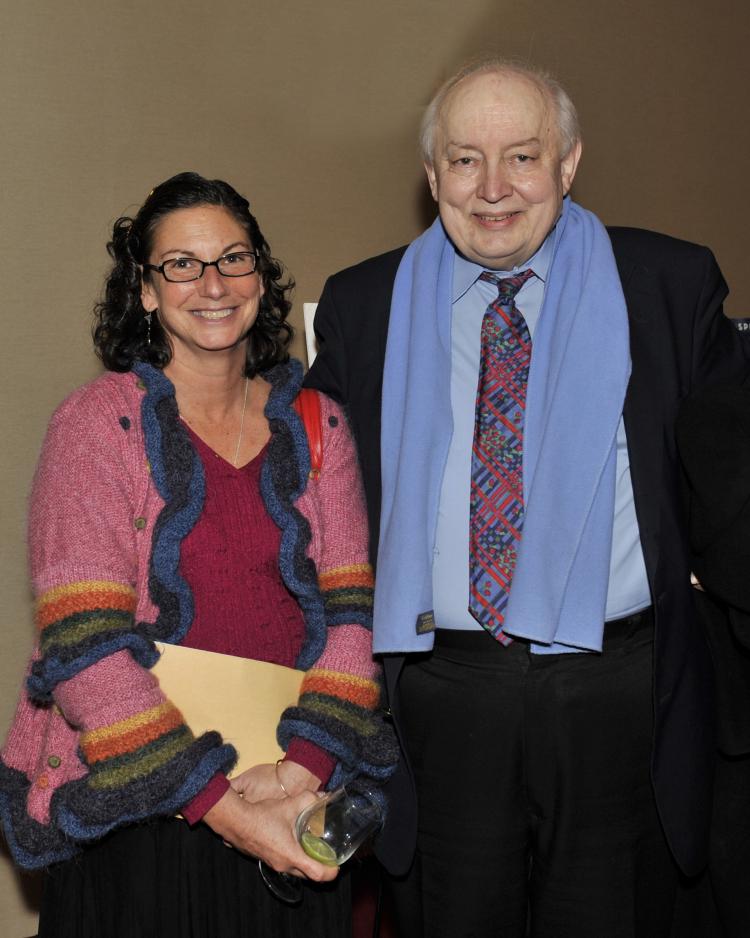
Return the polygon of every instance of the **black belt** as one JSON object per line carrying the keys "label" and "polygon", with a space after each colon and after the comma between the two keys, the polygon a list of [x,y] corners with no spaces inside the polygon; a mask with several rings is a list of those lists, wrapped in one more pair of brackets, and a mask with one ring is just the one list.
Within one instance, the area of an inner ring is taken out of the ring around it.
{"label": "black belt", "polygon": [[[646,629],[653,629],[654,621],[654,612],[653,605],[618,619],[606,621],[604,625],[603,645],[618,644],[636,633]],[[486,645],[488,633],[483,630],[469,630],[436,628],[435,633],[435,647],[471,650],[477,647],[487,649]],[[514,643],[529,644],[526,639],[514,639]]]}

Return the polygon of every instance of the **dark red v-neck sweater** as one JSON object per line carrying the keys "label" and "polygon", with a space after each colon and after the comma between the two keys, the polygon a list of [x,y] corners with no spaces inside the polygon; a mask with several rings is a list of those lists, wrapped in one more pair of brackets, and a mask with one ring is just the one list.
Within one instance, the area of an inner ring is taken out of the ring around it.
{"label": "dark red v-neck sweater", "polygon": [[[304,620],[298,604],[283,582],[278,567],[278,556],[281,533],[267,512],[260,495],[260,476],[266,452],[266,448],[239,470],[217,454],[187,426],[192,442],[203,464],[205,479],[205,503],[199,520],[182,542],[179,570],[193,591],[195,607],[193,623],[182,645],[294,667],[305,636]],[[293,740],[285,757],[303,765],[325,783],[336,765],[333,758],[316,746],[303,740]],[[182,811],[191,824],[200,819],[223,794],[228,784],[223,775],[217,775]]]}

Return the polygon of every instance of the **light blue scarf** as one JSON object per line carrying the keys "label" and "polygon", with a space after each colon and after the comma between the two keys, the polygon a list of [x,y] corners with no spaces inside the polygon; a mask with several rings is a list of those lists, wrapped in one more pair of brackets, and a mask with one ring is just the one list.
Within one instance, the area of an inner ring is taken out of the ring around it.
{"label": "light blue scarf", "polygon": [[[555,242],[539,321],[535,331],[525,419],[524,480],[526,511],[521,544],[505,619],[505,629],[514,636],[529,639],[535,653],[601,649],[611,549],[615,489],[616,435],[630,372],[627,312],[609,237],[596,216],[566,199],[554,234]],[[373,633],[375,652],[428,651],[435,634],[424,630],[425,614],[432,609],[432,563],[438,504],[452,428],[450,393],[451,349],[451,294],[455,251],[438,219],[404,254],[394,285],[385,361],[382,406],[382,504]]]}

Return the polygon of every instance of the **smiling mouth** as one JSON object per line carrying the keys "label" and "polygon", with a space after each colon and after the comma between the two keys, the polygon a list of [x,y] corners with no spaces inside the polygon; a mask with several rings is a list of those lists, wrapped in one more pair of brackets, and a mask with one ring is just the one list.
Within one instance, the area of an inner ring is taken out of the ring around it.
{"label": "smiling mouth", "polygon": [[228,308],[230,309],[206,310],[191,310],[192,315],[201,318],[212,321],[225,319],[234,312],[234,308]]}
{"label": "smiling mouth", "polygon": [[520,214],[518,211],[514,211],[501,214],[502,215],[494,214],[486,214],[474,213],[474,217],[483,223],[493,223],[504,222]]}

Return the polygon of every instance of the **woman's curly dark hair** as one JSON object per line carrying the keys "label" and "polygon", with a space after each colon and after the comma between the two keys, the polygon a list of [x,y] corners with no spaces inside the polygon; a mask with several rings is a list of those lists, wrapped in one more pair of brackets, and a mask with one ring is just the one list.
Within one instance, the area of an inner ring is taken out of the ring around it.
{"label": "woman's curly dark hair", "polygon": [[270,250],[246,199],[227,183],[220,180],[208,180],[196,173],[184,172],[170,178],[154,188],[134,218],[124,216],[117,219],[107,249],[114,263],[105,285],[104,299],[95,306],[94,342],[97,353],[107,369],[118,372],[128,371],[135,361],[144,361],[163,369],[173,357],[170,343],[156,315],[152,319],[149,343],[146,311],[141,302],[142,277],[155,276],[141,267],[148,261],[156,230],[161,220],[173,211],[200,205],[214,205],[226,208],[246,232],[258,256],[257,269],[265,290],[255,322],[248,335],[245,373],[250,378],[288,359],[288,348],[294,332],[286,319],[292,306],[288,297],[294,285],[292,278],[283,281],[283,265],[271,256]]}

